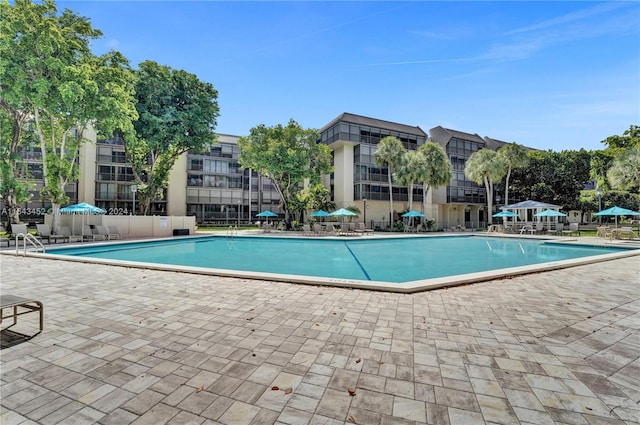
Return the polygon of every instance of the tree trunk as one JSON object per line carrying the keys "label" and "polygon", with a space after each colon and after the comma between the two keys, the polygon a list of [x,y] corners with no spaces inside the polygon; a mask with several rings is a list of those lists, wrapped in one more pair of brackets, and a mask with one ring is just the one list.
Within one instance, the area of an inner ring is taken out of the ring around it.
{"label": "tree trunk", "polygon": [[393,197],[392,184],[392,179],[391,175],[392,173],[392,169],[389,165],[388,170],[388,179],[390,198],[390,217],[389,215],[390,220],[389,225],[390,223],[390,229],[393,229],[394,221]]}
{"label": "tree trunk", "polygon": [[488,225],[492,224],[492,219],[493,213],[492,215],[493,207],[493,186],[490,180],[486,177],[484,177],[484,181],[487,193],[488,211],[489,209],[488,214],[487,221]]}
{"label": "tree trunk", "polygon": [[18,205],[16,195],[14,190],[10,190],[5,199],[5,204],[7,208],[7,212],[9,223],[14,224],[20,223],[20,208]]}
{"label": "tree trunk", "polygon": [[509,205],[509,183],[511,171],[511,167],[509,167],[506,178],[505,191],[505,205]]}
{"label": "tree trunk", "polygon": [[51,227],[53,235],[54,234],[60,234],[60,204],[52,202],[51,206],[52,208],[52,222]]}

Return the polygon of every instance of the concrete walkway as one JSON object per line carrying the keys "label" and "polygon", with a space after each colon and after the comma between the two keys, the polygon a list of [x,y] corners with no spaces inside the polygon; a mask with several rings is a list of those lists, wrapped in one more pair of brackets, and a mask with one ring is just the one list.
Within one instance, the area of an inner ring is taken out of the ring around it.
{"label": "concrete walkway", "polygon": [[0,352],[1,424],[254,424],[363,424],[367,425],[418,424],[630,424],[640,422],[640,267],[638,257],[410,295],[174,273],[0,255],[1,293],[33,297],[45,302],[45,332],[21,343],[16,332],[30,334],[37,332],[37,314],[21,316],[17,325],[2,332],[3,348]]}

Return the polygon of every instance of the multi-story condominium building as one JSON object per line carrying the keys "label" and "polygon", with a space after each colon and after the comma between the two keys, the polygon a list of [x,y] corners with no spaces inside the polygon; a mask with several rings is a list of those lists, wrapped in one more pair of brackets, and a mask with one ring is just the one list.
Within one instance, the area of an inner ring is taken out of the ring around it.
{"label": "multi-story condominium building", "polygon": [[[330,190],[332,198],[339,207],[358,206],[366,222],[372,221],[383,228],[389,224],[389,192],[398,203],[394,205],[394,210],[399,211],[407,207],[408,195],[408,187],[395,184],[388,185],[388,168],[376,166],[374,155],[378,144],[384,137],[393,136],[399,139],[407,150],[415,150],[427,141],[427,135],[419,126],[411,126],[347,113],[343,113],[320,129],[320,142],[329,146],[332,150],[334,171],[324,182]],[[414,189],[413,201],[417,203],[423,202],[421,186],[417,185]],[[398,215],[394,214],[393,220],[398,220]]]}
{"label": "multi-story condominium building", "polygon": [[[408,187],[393,183],[389,188],[387,167],[376,165],[374,154],[381,139],[387,136],[396,136],[407,150],[415,150],[429,139],[441,145],[446,151],[452,164],[453,178],[449,185],[431,190],[425,200],[421,184],[413,185],[413,209],[424,213],[427,219],[435,220],[437,227],[446,228],[463,227],[472,228],[485,226],[488,216],[485,188],[467,179],[464,173],[465,162],[473,153],[483,148],[498,149],[505,142],[474,134],[438,127],[431,128],[429,135],[419,127],[347,113],[343,113],[321,128],[319,142],[327,145],[332,149],[334,171],[322,181],[329,188],[331,197],[338,207],[358,206],[362,213],[360,219],[371,225],[385,227],[389,225],[389,192],[393,195],[394,205],[393,221],[399,219],[399,214],[408,209]],[[203,153],[188,152],[178,159],[171,172],[168,189],[152,203],[151,213],[157,215],[192,215],[200,222],[224,224],[245,223],[257,220],[256,213],[267,209],[280,214],[279,198],[270,180],[249,169],[243,171],[237,162],[240,152],[237,142],[240,136],[218,134],[218,142]],[[108,214],[132,214],[135,197],[133,172],[126,159],[123,140],[115,137],[84,144],[81,148],[78,162],[80,173],[79,182],[69,183],[67,190],[71,203],[89,202],[107,210]],[[38,147],[21,152],[37,189],[25,210],[45,210],[48,205],[40,199],[39,190],[42,186],[42,156]],[[28,221],[38,221],[37,216],[23,217]]]}

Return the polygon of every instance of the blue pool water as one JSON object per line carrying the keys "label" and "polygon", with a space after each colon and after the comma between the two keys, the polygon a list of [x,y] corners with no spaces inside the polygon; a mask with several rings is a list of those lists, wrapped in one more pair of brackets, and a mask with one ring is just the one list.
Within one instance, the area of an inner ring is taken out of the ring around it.
{"label": "blue pool water", "polygon": [[626,248],[560,244],[547,241],[482,237],[474,236],[398,238],[343,240],[288,238],[242,237],[230,240],[221,236],[130,243],[97,245],[88,247],[47,249],[47,253],[54,254],[139,262],[259,272],[400,283],[433,278],[487,271],[618,252]]}

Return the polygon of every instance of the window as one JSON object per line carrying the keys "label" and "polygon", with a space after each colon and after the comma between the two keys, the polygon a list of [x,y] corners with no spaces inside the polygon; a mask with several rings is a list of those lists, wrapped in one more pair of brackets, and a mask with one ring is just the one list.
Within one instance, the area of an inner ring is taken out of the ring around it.
{"label": "window", "polygon": [[126,163],[126,155],[124,151],[113,151],[112,154],[112,161],[110,162],[119,163]]}
{"label": "window", "polygon": [[198,171],[202,171],[203,169],[203,160],[201,159],[194,159],[192,157],[189,168],[191,170]]}
{"label": "window", "polygon": [[98,165],[98,180],[109,181],[115,180],[115,167],[102,165]]}
{"label": "window", "polygon": [[115,183],[98,183],[97,185],[96,198],[104,200],[112,200],[116,199],[116,187]]}

